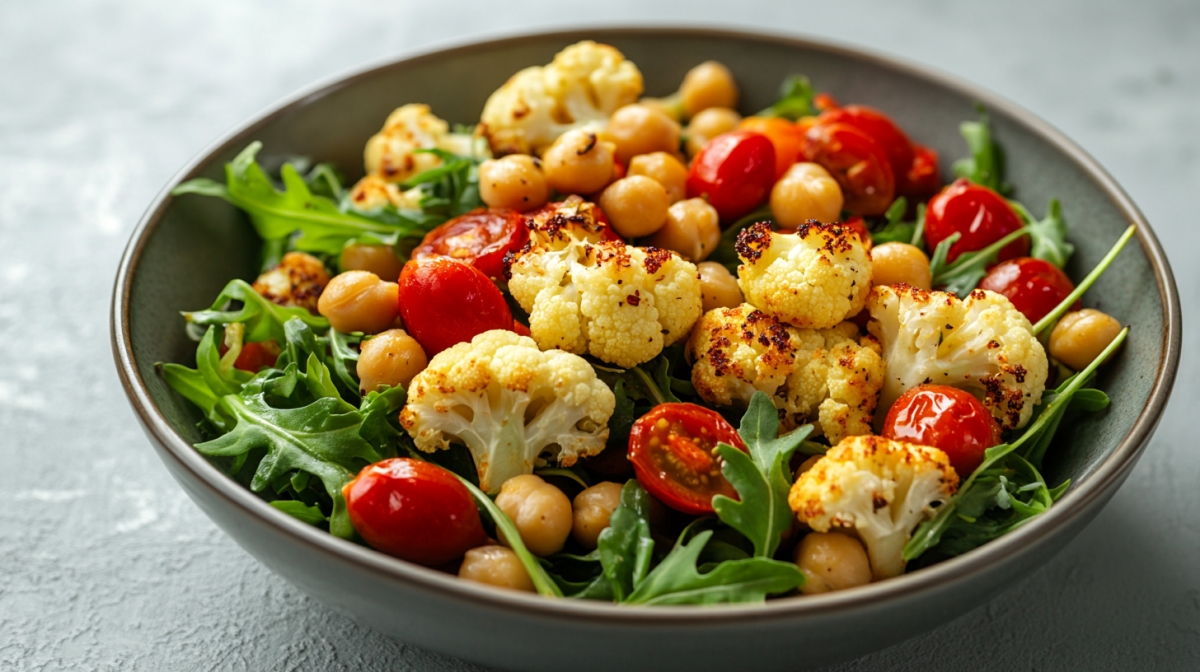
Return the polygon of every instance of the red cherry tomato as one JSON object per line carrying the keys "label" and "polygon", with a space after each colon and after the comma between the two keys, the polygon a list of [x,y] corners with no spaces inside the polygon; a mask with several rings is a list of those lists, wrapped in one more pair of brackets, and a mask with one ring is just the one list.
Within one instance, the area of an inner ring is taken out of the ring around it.
{"label": "red cherry tomato", "polygon": [[487,543],[477,507],[468,489],[450,472],[433,464],[408,458],[393,458],[367,466],[343,490],[350,519],[355,529],[369,545],[387,554],[422,565],[440,565],[462,557],[467,550]]}
{"label": "red cherry tomato", "polygon": [[738,130],[717,136],[696,156],[691,165],[686,183],[688,198],[705,197],[717,211],[723,221],[733,221],[752,211],[766,198],[775,180],[776,162],[775,149],[770,139],[760,133]]}
{"label": "red cherry tomato", "polygon": [[[1019,257],[1001,263],[992,268],[979,284],[979,288],[999,293],[1008,298],[1031,322],[1035,323],[1055,308],[1074,290],[1075,286],[1063,271],[1047,261],[1028,257]],[[1072,309],[1077,310],[1082,306],[1078,300]]]}
{"label": "red cherry tomato", "polygon": [[[234,363],[235,368],[252,373],[257,373],[263,368],[275,366],[280,349],[275,341],[272,339],[264,342],[244,342],[242,348]],[[228,348],[222,341],[218,346],[218,352],[222,357],[228,352]]]}
{"label": "red cherry tomato", "polygon": [[866,106],[850,105],[821,113],[818,122],[823,124],[845,123],[861,130],[877,142],[887,154],[889,163],[896,181],[896,194],[921,198],[934,194],[941,185],[937,154],[933,150],[913,143],[900,127],[885,113]]}
{"label": "red cherry tomato", "polygon": [[629,456],[639,482],[650,493],[672,508],[685,513],[700,515],[713,513],[712,497],[719,494],[738,499],[738,493],[721,472],[722,462],[712,451],[721,441],[748,453],[747,448],[735,429],[717,412],[694,404],[669,403],[659,405],[635,422],[630,433]]}
{"label": "red cherry tomato", "polygon": [[[955,233],[961,233],[961,238],[950,247],[946,262],[952,262],[962,253],[983,249],[1022,227],[1023,223],[1004,198],[990,189],[970,182],[965,179],[960,179],[946,187],[929,201],[926,212],[925,227],[925,236],[928,247],[932,250],[943,240]],[[998,256],[1000,261],[1027,255],[1029,248],[1028,236],[1023,236],[1004,247]]]}
{"label": "red cherry tomato", "polygon": [[446,256],[473,265],[489,277],[501,277],[503,273],[503,260],[506,253],[520,249],[527,239],[528,233],[520,214],[510,210],[493,210],[480,208],[450,220],[429,232],[412,254],[412,259],[417,260],[437,256]]}
{"label": "red cherry tomato", "polygon": [[514,330],[514,320],[501,291],[477,268],[446,257],[431,257],[418,261],[410,261],[404,266],[399,279],[399,294],[400,310],[406,330],[423,348],[427,356],[431,357],[457,343],[469,341],[476,335],[494,329]]}
{"label": "red cherry tomato", "polygon": [[924,200],[938,191],[942,186],[937,153],[930,148],[914,143],[914,160],[904,175],[898,188],[900,194],[919,200]]}
{"label": "red cherry tomato", "polygon": [[881,436],[886,438],[935,447],[946,453],[952,465],[961,478],[965,479],[983,462],[985,450],[1001,442],[1000,428],[988,410],[971,394],[952,387],[940,385],[920,385],[905,391],[888,411]]}
{"label": "red cherry tomato", "polygon": [[843,192],[845,209],[862,216],[882,215],[894,200],[896,192],[896,181],[886,150],[868,134],[850,124],[838,123],[831,124],[817,123],[809,128],[806,134],[805,154],[807,160],[815,162],[827,169],[838,182]]}
{"label": "red cherry tomato", "polygon": [[740,122],[739,129],[759,133],[766,136],[771,142],[775,151],[776,164],[775,173],[775,180],[779,179],[800,158],[805,142],[804,130],[791,121],[781,118],[749,117]]}
{"label": "red cherry tomato", "polygon": [[529,337],[531,337],[531,332],[529,327],[514,319],[514,322],[512,330],[519,335]]}

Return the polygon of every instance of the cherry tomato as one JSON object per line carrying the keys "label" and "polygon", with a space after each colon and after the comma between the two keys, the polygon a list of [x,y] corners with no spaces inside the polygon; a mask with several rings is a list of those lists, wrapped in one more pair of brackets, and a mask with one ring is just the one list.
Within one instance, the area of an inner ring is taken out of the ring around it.
{"label": "cherry tomato", "polygon": [[913,162],[914,152],[911,141],[888,115],[869,107],[860,105],[848,105],[824,112],[820,115],[818,123],[825,125],[843,123],[854,127],[871,137],[886,153],[894,175],[898,179],[907,172]]}
{"label": "cherry tomato", "polygon": [[528,234],[520,214],[509,210],[493,210],[480,208],[450,220],[429,232],[412,254],[412,259],[417,260],[437,256],[446,256],[473,265],[489,277],[501,277],[503,273],[503,258],[507,252],[518,250],[527,240]]}
{"label": "cherry tomato", "polygon": [[639,482],[650,493],[672,508],[685,513],[700,515],[713,513],[712,497],[719,494],[738,499],[738,493],[721,472],[722,462],[713,452],[718,443],[724,442],[748,453],[747,448],[735,429],[717,412],[694,404],[682,403],[668,403],[659,405],[635,422],[630,433],[629,456]]}
{"label": "cherry tomato", "polygon": [[467,550],[487,543],[477,507],[468,489],[450,472],[433,464],[409,458],[392,458],[367,466],[343,490],[350,519],[355,529],[369,545],[387,554],[423,565],[441,565],[463,556]]}
{"label": "cherry tomato", "polygon": [[688,198],[705,197],[717,211],[723,221],[733,221],[754,210],[768,195],[775,179],[776,157],[772,141],[762,134],[748,131],[736,130],[717,136],[693,159],[686,183]]}
{"label": "cherry tomato", "polygon": [[[946,262],[952,262],[962,253],[983,249],[1022,227],[1023,223],[1004,198],[990,189],[970,182],[965,179],[960,179],[946,187],[929,201],[926,212],[925,237],[928,247],[932,250],[943,240],[955,233],[961,233],[961,238],[950,247]],[[1027,255],[1029,248],[1028,236],[1023,236],[1004,247],[998,256],[1000,261]]]}
{"label": "cherry tomato", "polygon": [[[281,349],[273,339],[272,339],[264,342],[251,342],[243,343],[242,349],[234,363],[235,368],[255,374],[264,368],[274,366]],[[228,352],[228,348],[223,342],[218,345],[218,353],[223,356]]]}
{"label": "cherry tomato", "polygon": [[[979,288],[999,293],[1008,298],[1031,322],[1035,323],[1055,308],[1074,290],[1075,286],[1063,271],[1047,261],[1028,257],[1018,257],[1001,263],[992,268],[979,284]],[[1077,310],[1082,306],[1078,300],[1071,310]]]}
{"label": "cherry tomato", "polygon": [[468,341],[476,335],[494,329],[514,330],[514,320],[501,291],[476,267],[445,257],[431,257],[417,261],[410,261],[404,266],[399,279],[400,312],[406,329],[430,358],[455,344]]}
{"label": "cherry tomato", "polygon": [[965,479],[983,462],[985,450],[1001,442],[1000,428],[988,410],[977,399],[967,392],[945,385],[919,385],[908,390],[889,409],[881,435],[886,438],[935,447],[946,453],[952,465],[961,478]]}
{"label": "cherry tomato", "polygon": [[779,179],[800,158],[805,142],[804,131],[794,123],[782,118],[749,117],[740,122],[739,129],[759,133],[767,137],[771,142],[775,151],[775,180]]}
{"label": "cherry tomato", "polygon": [[895,199],[896,181],[886,150],[868,134],[854,126],[842,123],[818,123],[811,126],[806,133],[805,158],[824,166],[839,183],[843,192],[845,209],[862,216],[882,215]]}
{"label": "cherry tomato", "polygon": [[911,197],[917,200],[924,200],[938,191],[942,186],[937,153],[930,148],[914,143],[914,157],[912,163],[904,175],[898,188],[900,194]]}

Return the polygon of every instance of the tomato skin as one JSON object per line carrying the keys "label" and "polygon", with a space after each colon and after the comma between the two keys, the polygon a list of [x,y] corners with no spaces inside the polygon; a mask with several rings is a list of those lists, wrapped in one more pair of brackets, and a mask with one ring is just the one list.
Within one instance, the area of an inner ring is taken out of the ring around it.
{"label": "tomato skin", "polygon": [[972,394],[952,387],[940,385],[920,385],[906,390],[889,410],[881,434],[885,438],[934,447],[946,453],[952,465],[961,478],[965,479],[983,462],[985,450],[1002,442],[1000,428],[988,410]]}
{"label": "tomato skin", "polygon": [[868,134],[854,126],[843,123],[816,123],[806,131],[805,159],[821,164],[837,180],[843,191],[845,209],[862,216],[874,216],[883,214],[895,199],[896,181],[886,150]]}
{"label": "tomato skin", "polygon": [[751,212],[766,198],[775,180],[776,162],[775,149],[770,139],[759,133],[741,130],[735,130],[716,137],[696,156],[691,165],[686,183],[688,198],[705,197],[717,211],[722,221],[733,221]]}
{"label": "tomato skin", "polygon": [[[628,456],[633,465],[637,480],[651,494],[673,509],[693,515],[713,514],[712,496],[722,494],[738,500],[737,492],[719,471],[719,460],[710,452],[717,442],[724,442],[748,453],[748,448],[732,426],[716,411],[695,404],[681,403],[668,403],[659,405],[635,422],[631,430]],[[676,459],[689,476],[701,472],[717,471],[701,486],[690,486],[664,469],[661,462],[663,458]],[[670,424],[669,430],[658,426],[660,420]],[[682,427],[683,434],[676,433],[676,427]]]}
{"label": "tomato skin", "polygon": [[488,277],[499,278],[503,273],[503,260],[506,253],[520,249],[529,237],[520,213],[511,210],[478,208],[470,212],[450,220],[429,232],[412,254],[412,259],[417,260],[438,256],[446,256],[473,265]]}
{"label": "tomato skin", "polygon": [[[1055,308],[1074,290],[1075,286],[1063,271],[1047,261],[1028,257],[1018,257],[1003,262],[992,268],[979,284],[979,288],[1002,294],[1034,324]],[[1081,302],[1077,301],[1071,310],[1081,309]]]}
{"label": "tomato skin", "polygon": [[423,565],[440,565],[462,557],[467,550],[487,543],[477,507],[468,489],[450,472],[433,464],[409,458],[392,458],[367,466],[343,489],[349,516],[355,529],[373,548],[393,556]]}
{"label": "tomato skin", "polygon": [[805,142],[805,133],[801,128],[791,121],[781,118],[747,117],[740,124],[738,129],[759,133],[767,137],[771,142],[775,151],[776,166],[775,171],[775,180],[779,179],[800,158]]}
{"label": "tomato skin", "polygon": [[860,105],[847,106],[826,111],[819,116],[818,123],[844,123],[859,129],[876,141],[885,151],[896,182],[896,194],[918,198],[929,197],[941,187],[937,153],[929,148],[913,143],[901,128],[886,114],[876,109]]}
{"label": "tomato skin", "polygon": [[899,190],[901,194],[919,200],[924,200],[939,191],[942,185],[938,160],[938,154],[933,149],[913,143],[914,155],[913,161],[902,178]]}
{"label": "tomato skin", "polygon": [[469,341],[478,334],[495,329],[514,330],[514,320],[501,291],[478,268],[446,257],[431,257],[417,261],[410,261],[404,266],[399,279],[400,311],[406,330],[419,343],[429,358],[456,344]]}
{"label": "tomato skin", "polygon": [[242,349],[234,363],[234,367],[249,372],[256,373],[265,367],[274,367],[280,350],[273,340],[265,342],[248,342],[243,344]]}
{"label": "tomato skin", "polygon": [[[965,179],[960,179],[946,187],[929,201],[926,212],[925,236],[928,247],[932,250],[943,240],[955,233],[960,233],[962,237],[950,247],[946,262],[951,263],[962,253],[980,250],[998,241],[1005,236],[1023,227],[1023,222],[1003,197],[986,187],[971,183]],[[1023,236],[1004,247],[997,256],[999,261],[1027,255],[1029,250],[1028,236]]]}

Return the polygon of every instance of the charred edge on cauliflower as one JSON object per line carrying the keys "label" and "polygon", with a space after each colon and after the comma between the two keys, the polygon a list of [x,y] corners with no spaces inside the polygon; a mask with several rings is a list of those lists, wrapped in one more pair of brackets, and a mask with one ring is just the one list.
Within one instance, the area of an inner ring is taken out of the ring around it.
{"label": "charred edge on cauliflower", "polygon": [[772,230],[770,222],[760,221],[751,225],[739,233],[735,245],[735,250],[742,259],[751,262],[757,262],[770,247]]}

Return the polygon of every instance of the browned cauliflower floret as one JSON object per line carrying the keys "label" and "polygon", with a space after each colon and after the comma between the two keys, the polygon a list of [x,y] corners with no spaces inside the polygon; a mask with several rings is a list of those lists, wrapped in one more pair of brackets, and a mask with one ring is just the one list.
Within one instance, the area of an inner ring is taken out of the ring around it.
{"label": "browned cauliflower floret", "polygon": [[260,275],[253,284],[253,289],[266,299],[280,305],[305,308],[316,315],[319,296],[331,279],[322,262],[313,256],[300,252],[289,252],[283,256],[280,265]]}
{"label": "browned cauliflower floret", "polygon": [[854,323],[845,322],[827,330],[800,329],[786,325],[747,303],[735,308],[719,308],[708,312],[697,322],[688,345],[693,360],[692,383],[707,402],[723,405],[747,403],[756,391],[766,392],[781,412],[784,429],[790,429],[813,420],[833,443],[848,435],[869,434],[885,373],[878,343],[872,336],[860,336]]}

